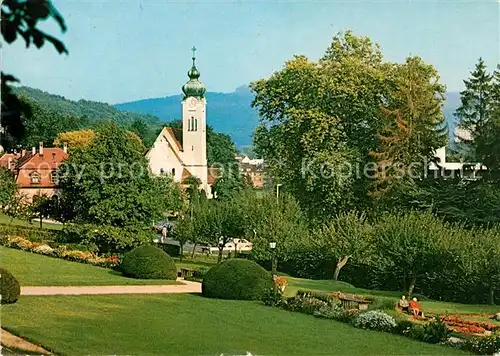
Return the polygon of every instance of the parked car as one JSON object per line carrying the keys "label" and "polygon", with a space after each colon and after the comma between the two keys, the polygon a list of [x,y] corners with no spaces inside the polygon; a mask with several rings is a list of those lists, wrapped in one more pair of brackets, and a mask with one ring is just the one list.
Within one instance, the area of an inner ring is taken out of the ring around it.
{"label": "parked car", "polygon": [[[235,238],[232,239],[225,244],[223,248],[223,252],[235,252],[233,251],[242,252],[250,252],[252,249],[252,243],[245,239]],[[215,246],[209,246],[205,248],[207,248],[209,253],[218,253],[219,249],[219,248]]]}

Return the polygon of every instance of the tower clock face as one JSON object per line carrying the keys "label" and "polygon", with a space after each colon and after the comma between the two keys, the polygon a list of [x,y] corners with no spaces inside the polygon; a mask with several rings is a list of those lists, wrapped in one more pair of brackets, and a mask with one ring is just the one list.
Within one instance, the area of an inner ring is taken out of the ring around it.
{"label": "tower clock face", "polygon": [[189,102],[189,106],[192,108],[196,106],[198,102],[199,101],[195,98],[193,97],[191,98],[190,98]]}

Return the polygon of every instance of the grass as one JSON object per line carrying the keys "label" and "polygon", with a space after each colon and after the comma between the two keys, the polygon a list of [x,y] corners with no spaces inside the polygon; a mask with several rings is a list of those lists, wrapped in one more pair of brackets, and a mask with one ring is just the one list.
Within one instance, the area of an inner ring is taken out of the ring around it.
{"label": "grass", "polygon": [[248,351],[255,355],[371,355],[375,354],[394,355],[456,355],[462,353],[454,349],[423,343],[392,334],[356,329],[348,325],[303,314],[267,307],[258,302],[246,302],[208,299],[194,295],[122,295],[104,296],[66,296],[22,297],[17,304],[2,306],[2,326],[13,333],[26,338],[58,353],[67,355],[100,354],[157,355],[243,355]]}
{"label": "grass", "polygon": [[128,285],[175,284],[179,282],[165,280],[145,280],[129,278],[121,276],[118,272],[109,269],[97,267],[91,265],[68,261],[0,246],[0,255],[1,265],[10,271],[19,281],[22,286],[78,286],[101,285]]}
{"label": "grass", "polygon": [[[39,221],[34,219],[32,223],[31,223],[25,220],[19,219],[16,218],[12,219],[9,217],[2,214],[1,216],[0,214],[0,223],[6,224],[9,225],[14,225],[18,226],[25,227],[39,228]],[[51,223],[42,221],[42,228],[45,229],[58,230],[62,230],[63,226],[62,224]]]}

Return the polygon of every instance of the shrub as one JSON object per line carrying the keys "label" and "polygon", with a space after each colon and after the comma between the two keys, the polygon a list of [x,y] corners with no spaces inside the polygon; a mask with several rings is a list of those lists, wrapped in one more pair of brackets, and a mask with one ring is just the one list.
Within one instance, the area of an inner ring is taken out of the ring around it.
{"label": "shrub", "polygon": [[500,352],[500,336],[493,335],[486,337],[473,337],[467,340],[464,344],[464,348],[469,351],[470,351],[479,355],[494,355]]}
{"label": "shrub", "polygon": [[208,268],[204,267],[202,267],[202,268],[194,270],[193,271],[192,276],[185,277],[185,280],[189,281],[202,282],[204,277],[208,270]]}
{"label": "shrub", "polygon": [[393,330],[394,333],[407,336],[410,332],[411,328],[415,326],[416,325],[412,322],[408,320],[401,320],[396,323],[396,327]]}
{"label": "shrub", "polygon": [[282,305],[283,303],[283,296],[281,291],[275,288],[272,288],[265,290],[262,296],[262,301],[265,305],[274,307],[278,307]]}
{"label": "shrub", "polygon": [[211,268],[205,275],[202,285],[202,293],[205,297],[225,299],[248,300],[256,300],[260,299],[265,291],[273,288],[273,282],[270,274],[264,269],[253,261],[241,259],[231,259]]}
{"label": "shrub", "polygon": [[151,243],[153,238],[153,232],[148,229],[143,229],[139,227],[130,227],[120,228],[109,226],[100,226],[89,224],[76,224],[66,226],[58,237],[59,242],[77,243],[87,245],[101,253],[109,253],[124,252],[141,245]]}
{"label": "shrub", "polygon": [[121,269],[124,275],[135,278],[146,279],[162,279],[175,280],[177,277],[177,270],[173,259],[167,254],[161,250],[151,245],[147,245],[138,247],[124,255],[121,265]]}
{"label": "shrub", "polygon": [[15,303],[18,299],[20,295],[20,285],[18,281],[10,272],[5,269],[0,267],[0,288],[1,304],[10,304]]}
{"label": "shrub", "polygon": [[354,320],[353,325],[356,327],[366,329],[382,331],[390,331],[396,327],[395,319],[391,316],[381,311],[374,310],[358,315]]}
{"label": "shrub", "polygon": [[397,303],[395,300],[384,298],[375,298],[373,302],[369,305],[369,308],[373,310],[394,310]]}
{"label": "shrub", "polygon": [[306,296],[297,295],[287,299],[284,304],[284,308],[290,311],[299,312],[312,315],[322,307],[326,307],[330,304],[317,298]]}
{"label": "shrub", "polygon": [[303,297],[308,297],[318,299],[330,305],[336,305],[339,301],[337,297],[336,297],[331,294],[324,292],[314,291],[302,290],[298,290],[296,294],[296,296]]}
{"label": "shrub", "polygon": [[430,343],[438,343],[446,341],[451,336],[451,332],[443,322],[438,317],[436,321],[429,322],[424,326],[423,341]]}
{"label": "shrub", "polygon": [[349,322],[352,316],[349,312],[336,303],[332,305],[322,306],[317,310],[314,313],[315,316],[324,318],[331,319],[343,322]]}
{"label": "shrub", "polygon": [[179,257],[180,255],[180,246],[172,244],[164,243],[159,243],[158,242],[157,247],[161,249],[168,254],[173,257]]}
{"label": "shrub", "polygon": [[407,334],[408,336],[409,337],[416,340],[423,341],[425,333],[424,328],[423,326],[416,324],[412,325],[412,326]]}

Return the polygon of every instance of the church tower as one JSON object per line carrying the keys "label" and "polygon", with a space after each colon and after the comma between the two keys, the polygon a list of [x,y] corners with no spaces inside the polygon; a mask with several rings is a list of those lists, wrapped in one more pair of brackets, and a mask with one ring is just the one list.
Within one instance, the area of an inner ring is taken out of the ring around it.
{"label": "church tower", "polygon": [[208,194],[207,152],[206,137],[206,100],[204,96],[206,89],[199,79],[200,73],[196,67],[195,62],[195,55],[196,47],[193,47],[192,67],[188,72],[189,81],[181,88],[184,94],[182,102],[182,125],[183,135],[182,139],[183,153],[183,162],[187,170],[194,176],[200,179],[201,183],[201,187]]}

